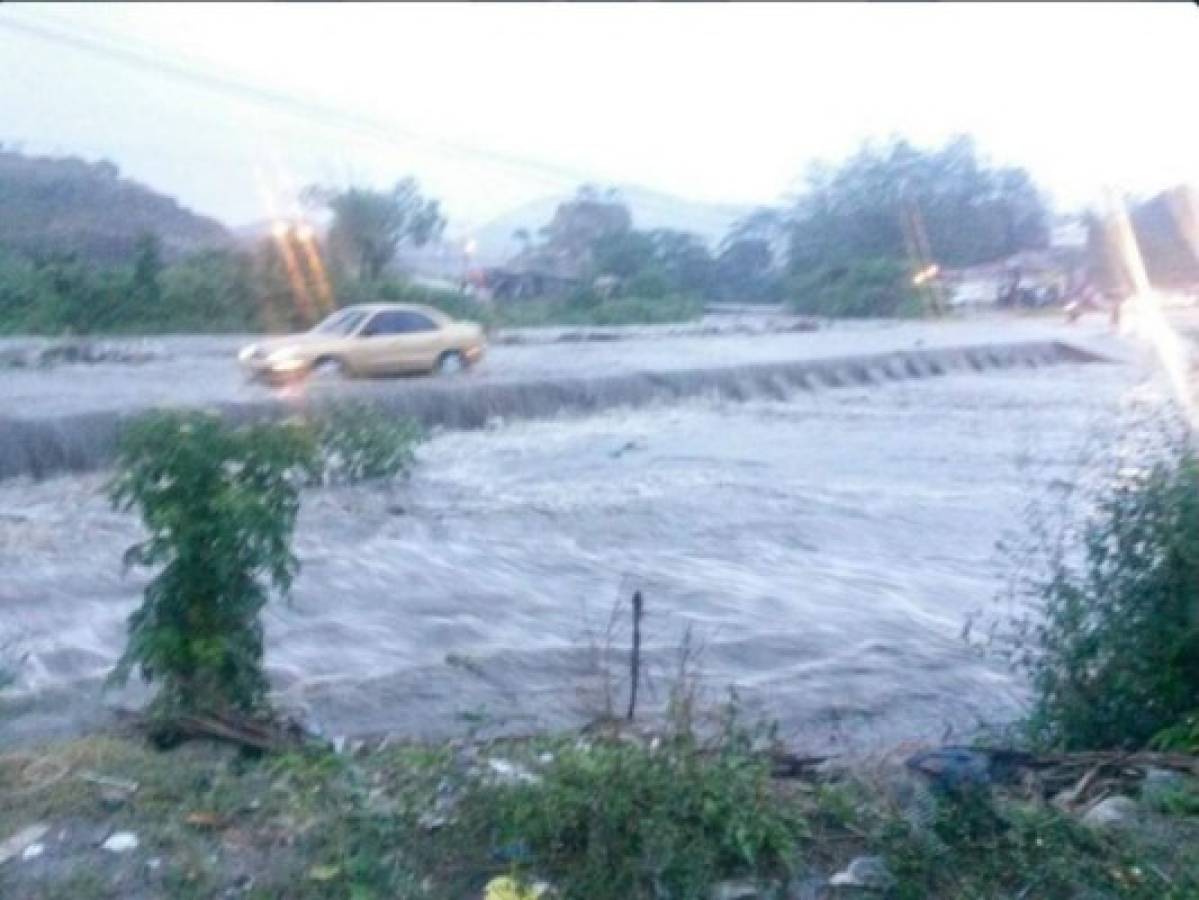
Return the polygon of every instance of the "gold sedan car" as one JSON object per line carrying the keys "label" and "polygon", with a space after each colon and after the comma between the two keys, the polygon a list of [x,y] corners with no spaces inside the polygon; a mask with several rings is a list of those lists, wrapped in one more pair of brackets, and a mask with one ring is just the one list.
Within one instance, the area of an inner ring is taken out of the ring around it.
{"label": "gold sedan car", "polygon": [[440,311],[426,306],[399,304],[369,304],[346,307],[334,313],[307,332],[258,342],[245,347],[239,352],[239,362],[252,378],[274,381],[285,381],[317,372],[334,372],[350,376],[428,372],[451,373],[460,371],[477,362],[487,349],[482,327],[473,323],[455,322]]}

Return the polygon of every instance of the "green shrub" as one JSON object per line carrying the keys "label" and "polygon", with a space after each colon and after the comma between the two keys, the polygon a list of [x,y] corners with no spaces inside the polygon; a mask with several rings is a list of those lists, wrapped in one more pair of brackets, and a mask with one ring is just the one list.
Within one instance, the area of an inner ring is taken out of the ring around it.
{"label": "green shrub", "polygon": [[1136,848],[1111,840],[1049,805],[1003,801],[987,792],[937,800],[932,818],[923,829],[887,814],[874,824],[875,838],[897,883],[886,895],[901,900],[924,900],[928,898],[1000,898],[1029,897],[1050,898],[1113,897],[1140,898],[1191,897],[1196,887],[1193,860],[1182,860],[1184,871],[1168,876],[1160,866],[1148,866]]}
{"label": "green shrub", "polygon": [[138,510],[150,536],[127,551],[126,562],[162,568],[146,587],[142,604],[129,618],[129,643],[111,678],[121,684],[136,665],[145,681],[159,684],[155,711],[238,709],[251,712],[262,707],[267,686],[262,668],[263,632],[260,614],[272,586],[286,593],[299,566],[289,546],[299,507],[299,487],[314,471],[316,451],[310,428],[295,424],[266,424],[235,427],[206,412],[155,412],[137,420],[124,432],[119,449],[118,473],[108,488],[115,507]]}
{"label": "green shrub", "polygon": [[911,283],[910,274],[902,262],[887,258],[875,258],[844,265],[823,267],[797,278],[791,283],[789,304],[794,311],[801,314],[832,317],[887,317],[920,315],[923,308],[921,297]]}
{"label": "green shrub", "polygon": [[1022,663],[1030,674],[1036,699],[1028,724],[1037,742],[1067,748],[1142,747],[1164,729],[1178,741],[1186,740],[1185,717],[1194,712],[1199,689],[1199,462],[1189,441],[1183,440],[1169,454],[1122,478],[1101,497],[1083,531],[1078,554],[1055,554],[1039,589],[1044,618],[1021,623]]}
{"label": "green shrub", "polygon": [[519,301],[503,305],[497,312],[497,324],[509,327],[534,327],[558,325],[585,326],[601,326],[678,323],[697,320],[704,314],[704,303],[700,299],[684,295],[674,295],[660,298],[628,297],[601,298],[589,291],[579,291],[564,299]]}
{"label": "green shrub", "polygon": [[785,874],[805,824],[797,812],[772,792],[767,761],[750,753],[745,743],[730,740],[708,753],[690,740],[666,742],[657,749],[621,742],[583,747],[563,741],[539,782],[478,789],[469,799],[467,815],[489,825],[499,846],[527,848],[531,870],[553,882],[563,897],[593,900],[663,897],[704,897],[716,881],[737,876],[768,878]]}
{"label": "green shrub", "polygon": [[355,483],[368,479],[392,477],[409,469],[420,433],[413,422],[388,418],[364,403],[335,406],[308,420],[236,426],[206,412],[155,412],[137,419],[122,436],[118,454],[118,473],[109,486],[110,498],[119,509],[138,509],[150,536],[126,552],[127,563],[162,567],[146,588],[142,605],[129,617],[129,643],[111,678],[122,684],[136,665],[145,680],[160,684],[155,710],[165,713],[183,710],[260,709],[266,692],[260,612],[272,587],[286,594],[299,567],[289,547],[300,505],[300,488],[306,484]]}
{"label": "green shrub", "polygon": [[[383,280],[376,285],[364,288],[359,293],[365,292],[364,299],[354,302],[390,302],[420,304],[430,306],[440,310],[455,320],[475,322],[487,326],[493,325],[494,315],[490,307],[461,292],[422,286],[400,279]],[[367,294],[372,299],[365,299]]]}
{"label": "green shrub", "polygon": [[1176,722],[1167,726],[1157,733],[1151,741],[1151,745],[1156,749],[1169,752],[1173,751],[1199,755],[1199,708],[1186,714]]}
{"label": "green shrub", "polygon": [[354,484],[365,480],[387,478],[406,473],[414,462],[414,448],[424,436],[420,428],[413,420],[392,418],[367,403],[349,402],[336,405],[314,417],[321,459],[318,469],[318,480],[323,483]]}

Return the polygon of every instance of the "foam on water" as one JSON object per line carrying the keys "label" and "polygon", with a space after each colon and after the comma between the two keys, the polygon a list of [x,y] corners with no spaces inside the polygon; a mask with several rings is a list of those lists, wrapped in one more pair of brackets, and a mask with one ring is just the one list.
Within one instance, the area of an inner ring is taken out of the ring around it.
{"label": "foam on water", "polygon": [[[557,418],[494,424],[497,408],[481,402],[474,414],[490,428],[443,432],[423,447],[410,483],[307,493],[296,541],[303,567],[292,601],[269,607],[267,663],[282,700],[306,707],[332,731],[449,735],[482,710],[516,730],[574,723],[593,711],[602,692],[595,665],[613,603],[640,587],[646,596],[647,706],[664,702],[667,677],[687,628],[703,648],[699,665],[714,694],[735,683],[748,707],[779,719],[787,736],[821,747],[847,733],[864,740],[941,734],[947,724],[964,730],[981,717],[1009,717],[1023,698],[1023,686],[1001,667],[976,656],[958,637],[966,615],[995,597],[1007,575],[994,541],[1020,525],[1023,505],[1050,481],[1074,479],[1084,443],[1111,439],[1138,372],[1126,366],[1009,367],[1016,362],[1060,359],[1060,349],[1044,345],[1033,351],[995,351],[1003,372],[975,352],[945,358],[906,354],[870,361],[826,361],[843,388],[804,391],[795,382],[815,371],[798,365],[750,371],[731,382],[646,377],[662,388],[631,404],[584,416],[609,403],[547,405]],[[104,719],[96,685],[123,645],[124,619],[135,604],[145,576],[120,574],[121,551],[139,536],[135,519],[111,511],[99,495],[100,473],[0,484],[0,640],[18,634],[31,655],[9,739],[82,727]],[[622,691],[624,620],[613,634],[612,686]],[[915,380],[885,374],[908,365],[941,367],[947,377]],[[595,397],[626,396],[610,384],[587,387]]]}

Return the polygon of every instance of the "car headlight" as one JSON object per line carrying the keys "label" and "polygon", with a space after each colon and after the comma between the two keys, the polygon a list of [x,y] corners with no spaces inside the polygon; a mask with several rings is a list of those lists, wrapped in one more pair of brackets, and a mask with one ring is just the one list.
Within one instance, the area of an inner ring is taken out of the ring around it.
{"label": "car headlight", "polygon": [[266,357],[267,364],[273,368],[279,370],[292,370],[300,368],[305,364],[305,360],[293,350],[284,349],[273,352]]}

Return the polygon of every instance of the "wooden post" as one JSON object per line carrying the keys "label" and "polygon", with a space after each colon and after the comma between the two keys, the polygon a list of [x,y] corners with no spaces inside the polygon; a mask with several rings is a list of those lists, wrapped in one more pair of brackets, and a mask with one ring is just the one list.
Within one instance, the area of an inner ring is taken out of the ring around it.
{"label": "wooden post", "polygon": [[643,608],[643,599],[640,591],[636,591],[633,596],[632,601],[633,629],[632,634],[632,646],[630,662],[630,693],[627,720],[631,722],[634,719],[639,679],[640,663],[641,623]]}

